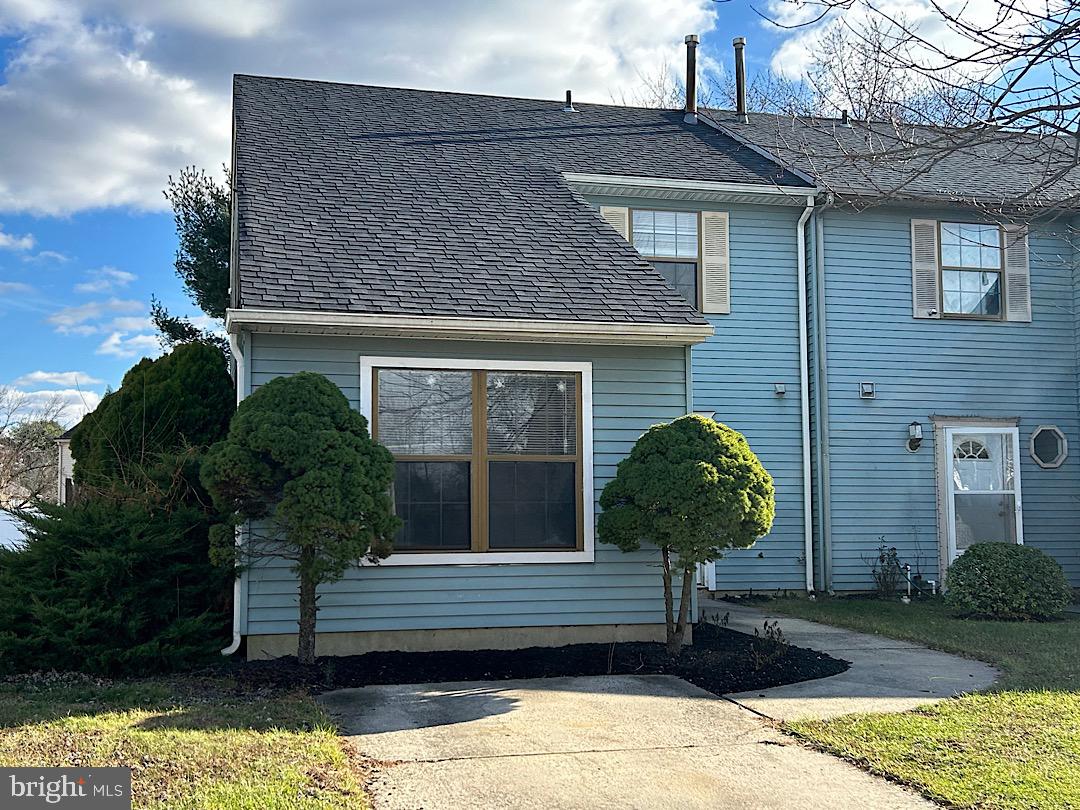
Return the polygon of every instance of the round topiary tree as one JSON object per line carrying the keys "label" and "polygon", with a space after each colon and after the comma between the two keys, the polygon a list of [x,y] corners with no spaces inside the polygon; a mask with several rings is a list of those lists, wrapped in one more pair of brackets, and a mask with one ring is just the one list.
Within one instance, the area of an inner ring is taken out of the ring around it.
{"label": "round topiary tree", "polygon": [[[298,658],[303,664],[315,661],[316,589],[319,584],[338,581],[352,563],[389,556],[392,537],[400,525],[389,494],[394,472],[393,455],[370,437],[365,417],[351,408],[339,388],[321,374],[302,372],[293,376],[273,379],[241,402],[232,420],[227,438],[212,447],[202,467],[202,481],[219,508],[233,516],[232,523],[217,527],[213,539],[217,560],[244,561],[259,557],[277,557],[291,561],[299,582]],[[239,548],[234,543],[234,528],[246,521],[257,521]]]}
{"label": "round topiary tree", "polygon": [[1029,546],[997,542],[985,542],[971,545],[949,568],[946,575],[946,603],[964,616],[1004,620],[1046,620],[1061,614],[1071,599],[1072,593],[1059,564],[1040,550]]}
{"label": "round topiary tree", "polygon": [[[719,559],[727,549],[748,547],[770,530],[776,512],[773,481],[742,434],[703,416],[690,415],[653,427],[637,440],[629,456],[619,463],[616,476],[605,486],[600,499],[602,511],[597,525],[599,539],[627,552],[639,549],[643,541],[651,542],[661,550],[668,652],[674,656],[683,645],[696,565]],[[682,588],[677,622],[673,614],[673,563],[682,573]]]}

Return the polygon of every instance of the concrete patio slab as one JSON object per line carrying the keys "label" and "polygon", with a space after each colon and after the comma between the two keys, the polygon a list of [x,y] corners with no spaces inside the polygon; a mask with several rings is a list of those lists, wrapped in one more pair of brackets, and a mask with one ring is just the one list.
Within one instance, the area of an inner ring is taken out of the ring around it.
{"label": "concrete patio slab", "polygon": [[775,720],[822,719],[853,713],[905,711],[963,693],[988,688],[1001,673],[988,664],[928,649],[915,644],[823,625],[812,622],[770,613],[767,606],[760,608],[707,599],[701,599],[703,614],[715,621],[727,616],[727,628],[747,633],[762,629],[764,621],[777,621],[785,639],[791,644],[824,652],[852,663],[850,669],[836,676],[784,686],[729,695],[730,700]]}
{"label": "concrete patio slab", "polygon": [[376,686],[330,692],[320,698],[361,752],[379,762],[371,789],[376,810],[523,808],[600,810],[604,808],[835,808],[924,808],[934,806],[912,792],[869,775],[844,762],[808,749],[766,725],[751,712],[676,678],[665,676],[609,676],[508,681]]}

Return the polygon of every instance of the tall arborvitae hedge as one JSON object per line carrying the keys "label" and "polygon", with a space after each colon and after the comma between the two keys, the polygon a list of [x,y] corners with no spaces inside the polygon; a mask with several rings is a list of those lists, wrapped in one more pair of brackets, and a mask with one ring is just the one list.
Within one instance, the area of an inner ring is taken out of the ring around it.
{"label": "tall arborvitae hedge", "polygon": [[42,505],[21,514],[27,539],[22,548],[0,552],[0,671],[71,669],[110,674],[138,674],[182,668],[206,661],[227,637],[229,588],[232,572],[209,563],[209,528],[219,518],[198,478],[206,447],[225,436],[235,398],[222,352],[202,343],[183,345],[156,361],[143,360],[126,374],[122,384],[77,428],[72,441],[77,487],[75,502],[66,506]]}

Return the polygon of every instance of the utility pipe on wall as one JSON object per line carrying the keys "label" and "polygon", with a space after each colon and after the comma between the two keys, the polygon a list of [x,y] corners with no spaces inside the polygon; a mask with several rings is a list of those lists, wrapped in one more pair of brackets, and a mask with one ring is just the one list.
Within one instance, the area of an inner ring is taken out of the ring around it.
{"label": "utility pipe on wall", "polygon": [[[223,656],[233,655],[239,648],[241,643],[242,582],[239,574],[234,578],[233,599],[232,634],[232,641],[230,645],[220,651]],[[230,333],[229,337],[230,347],[235,365],[235,377],[237,404],[241,402],[246,394],[247,380],[247,371],[241,342],[238,335]],[[241,542],[238,528],[237,533],[237,543]]]}
{"label": "utility pipe on wall", "polygon": [[805,225],[814,211],[815,199],[811,194],[806,197],[806,205],[796,225],[798,284],[798,308],[800,379],[800,415],[802,443],[803,501],[804,543],[806,591],[811,594],[814,590],[814,566],[813,543],[809,392],[808,312],[806,274],[807,270]]}

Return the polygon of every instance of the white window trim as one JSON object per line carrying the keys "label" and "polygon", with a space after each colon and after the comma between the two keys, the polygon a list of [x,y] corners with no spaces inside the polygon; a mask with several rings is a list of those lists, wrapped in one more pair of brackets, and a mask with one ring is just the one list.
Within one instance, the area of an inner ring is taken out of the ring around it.
{"label": "white window trim", "polygon": [[[955,539],[955,508],[952,488],[953,486],[954,458],[952,444],[953,435],[957,433],[963,434],[972,433],[1008,435],[1011,439],[1014,465],[1014,482],[1016,541],[1017,545],[1024,545],[1023,524],[1021,465],[1018,427],[986,425],[975,422],[961,424],[943,424],[943,439],[945,454],[945,465],[946,547],[948,558],[947,565],[951,565],[957,558]],[[974,491],[969,494],[993,494],[980,491]]]}
{"label": "white window trim", "polygon": [[595,516],[592,396],[592,364],[588,362],[558,362],[370,356],[360,356],[360,411],[371,422],[374,406],[372,399],[372,376],[374,368],[406,368],[499,371],[538,371],[579,373],[581,377],[582,417],[582,458],[584,545],[581,551],[525,552],[425,552],[392,554],[377,564],[403,566],[434,565],[496,565],[532,563],[592,563],[595,557]]}

